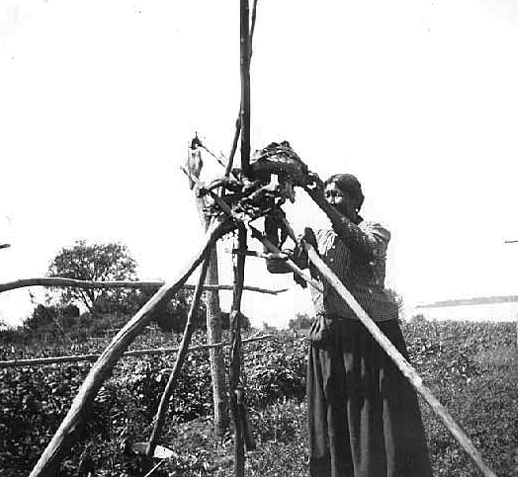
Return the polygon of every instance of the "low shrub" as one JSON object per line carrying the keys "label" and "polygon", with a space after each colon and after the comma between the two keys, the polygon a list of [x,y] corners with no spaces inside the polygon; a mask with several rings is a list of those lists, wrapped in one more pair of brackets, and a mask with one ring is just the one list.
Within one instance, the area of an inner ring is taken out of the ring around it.
{"label": "low shrub", "polygon": [[303,339],[299,339],[288,333],[278,333],[271,339],[247,345],[246,351],[244,355],[245,383],[247,401],[250,406],[260,408],[282,399],[302,399],[305,395],[306,352],[308,345]]}
{"label": "low shrub", "polygon": [[[427,385],[463,427],[499,476],[518,476],[518,378],[514,324],[441,323],[418,320],[402,324],[412,362]],[[307,476],[307,459],[304,398],[307,342],[289,333],[277,333],[271,340],[244,344],[243,378],[253,431],[259,445],[257,450],[247,454],[247,475],[266,477],[278,475]],[[174,354],[123,359],[96,397],[78,443],[62,464],[60,476],[87,475],[90,470],[98,475],[143,476],[143,462],[128,452],[131,443],[146,440],[150,434],[153,416],[174,362]],[[70,363],[45,367],[0,369],[0,467],[6,476],[17,477],[28,473],[57,428],[90,367],[90,363]],[[171,404],[161,443],[175,450],[178,456],[162,468],[164,475],[173,472],[186,477],[205,475],[223,476],[231,473],[232,442],[229,435],[220,440],[211,433],[212,400],[207,352],[198,351],[189,354]],[[455,477],[476,476],[477,472],[463,451],[423,402],[422,411],[436,477]],[[102,339],[66,345],[62,343],[43,343],[37,350],[26,340],[21,343],[5,343],[1,350],[2,358],[8,359],[39,355],[92,353],[104,349],[108,340]],[[133,348],[177,346],[179,337],[149,331],[135,340]],[[198,333],[194,338],[200,342],[204,337]]]}

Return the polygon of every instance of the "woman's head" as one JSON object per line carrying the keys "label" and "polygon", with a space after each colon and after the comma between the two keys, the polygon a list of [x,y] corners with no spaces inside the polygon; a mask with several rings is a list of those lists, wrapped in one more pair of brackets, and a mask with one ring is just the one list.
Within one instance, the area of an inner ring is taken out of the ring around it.
{"label": "woman's head", "polygon": [[324,183],[324,191],[326,200],[336,208],[340,212],[351,220],[356,221],[360,210],[364,200],[364,196],[361,188],[361,184],[355,176],[351,174],[335,174],[328,178]]}

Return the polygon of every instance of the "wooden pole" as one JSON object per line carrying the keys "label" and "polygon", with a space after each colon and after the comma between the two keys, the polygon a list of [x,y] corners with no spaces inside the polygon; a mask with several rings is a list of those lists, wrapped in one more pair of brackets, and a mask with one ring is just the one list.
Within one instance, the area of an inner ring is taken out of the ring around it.
{"label": "wooden pole", "polygon": [[155,416],[153,429],[148,444],[146,451],[146,455],[149,459],[153,455],[165,421],[168,406],[185,360],[193,333],[195,329],[195,323],[194,319],[201,297],[203,290],[203,286],[211,258],[209,253],[202,265],[198,281],[188,314],[187,321],[179,351],[177,355],[173,369],[164,390]]}
{"label": "wooden pole", "polygon": [[352,295],[333,272],[320,257],[312,245],[303,241],[303,245],[308,254],[308,257],[320,272],[354,312],[373,337],[392,360],[412,385],[422,396],[443,422],[446,427],[480,470],[485,477],[496,477],[496,475],[484,461],[480,453],[446,409],[423,383],[421,378],[414,369],[368,315]]}
{"label": "wooden pole", "polygon": [[258,0],[254,0],[253,3],[251,19],[249,38],[249,62],[251,62],[252,54],[253,53],[252,49],[254,32],[255,32],[256,19],[257,15],[257,8]]}
{"label": "wooden pole", "polygon": [[[357,315],[362,322],[380,345],[388,354],[412,385],[423,397],[443,422],[446,427],[477,466],[485,477],[496,477],[496,475],[484,461],[480,453],[474,446],[469,438],[462,430],[452,417],[427,387],[423,385],[422,380],[417,373],[382,332],[356,301],[355,299],[335,275],[320,258],[318,254],[310,244],[304,243],[309,258]],[[340,217],[336,210],[331,206],[319,192],[306,189],[310,195],[325,212],[330,214],[334,221],[340,223]],[[268,251],[277,254],[281,251],[269,241],[256,229],[249,225],[253,236],[261,241]],[[287,259],[286,264],[296,273],[303,278],[317,290],[322,291],[321,286],[309,278],[291,261]],[[235,215],[225,202],[218,197],[213,195],[214,200],[223,210],[237,221],[243,222],[241,218]],[[291,237],[296,240],[293,230],[289,227]],[[237,256],[245,256],[245,252],[241,251]]]}
{"label": "wooden pole", "polygon": [[[230,407],[234,431],[234,473],[235,477],[244,477],[244,471],[245,458],[244,449],[244,438],[243,419],[244,417],[240,411],[240,404],[238,401],[242,392],[240,384],[241,360],[241,336],[240,332],[241,320],[241,310],[242,288],[244,277],[244,268],[246,255],[244,253],[234,256],[234,290],[233,299],[230,316],[231,345],[230,356],[229,379],[230,395]],[[241,224],[238,228],[238,249],[242,252],[246,251],[246,228]]]}
{"label": "wooden pole", "polygon": [[[234,137],[228,162],[226,168],[225,175],[228,176],[232,169],[234,158],[236,152],[241,130],[241,102],[240,104],[240,109],[237,120],[236,120]],[[252,49],[253,37],[255,30],[257,7],[258,0],[254,0],[251,23],[249,39],[249,68],[251,63],[252,53]]]}
{"label": "wooden pole", "polygon": [[[229,402],[226,378],[226,368],[222,351],[219,347],[209,350],[209,358],[212,389],[214,427],[217,435],[223,437],[229,426]],[[222,337],[222,331],[220,297],[217,291],[212,291],[206,294],[206,331],[208,343],[215,343],[221,341]],[[210,205],[209,197],[199,194],[199,187],[195,187],[195,199],[199,218],[204,231],[209,227],[212,216],[206,212]],[[219,281],[219,271],[218,266],[219,260],[217,246],[211,250],[210,262],[207,271],[206,282],[209,284],[217,284]],[[189,155],[199,154],[198,150],[189,149]]]}
{"label": "wooden pole", "polygon": [[308,194],[311,198],[318,206],[331,220],[334,226],[335,224],[339,227],[341,215],[326,199],[322,191],[318,188],[312,189],[306,186],[303,186],[304,189]]}
{"label": "wooden pole", "polygon": [[[351,308],[380,345],[387,353],[416,390],[420,393],[457,441],[466,452],[485,477],[496,477],[496,475],[484,461],[480,453],[448,412],[426,386],[423,385],[422,380],[417,373],[382,332],[331,270],[326,265],[312,246],[304,242],[303,244],[308,253],[308,257]],[[340,223],[340,217],[337,211],[328,203],[320,192],[306,189],[310,195],[321,209],[330,214],[334,221]],[[249,225],[254,237],[260,240],[271,253],[280,253],[279,249],[262,236],[260,232]],[[286,264],[318,290],[323,291],[319,283],[314,283],[294,264],[287,260]],[[236,216],[226,203],[216,196],[215,200],[226,213],[234,217],[234,220],[242,222],[242,219]],[[293,230],[289,227],[290,233],[295,240]],[[243,252],[237,256],[244,256]]]}
{"label": "wooden pole", "polygon": [[[229,406],[228,391],[226,379],[226,366],[224,360],[223,350],[220,348],[212,348],[209,352],[209,358],[212,387],[214,428],[217,435],[223,437],[228,430],[229,424],[229,414],[228,410]],[[221,341],[223,335],[221,313],[220,298],[217,290],[206,294],[205,304],[206,306],[206,331],[208,343],[216,343]],[[215,284],[219,281],[218,258],[218,253],[215,246],[211,254],[210,261],[207,273],[206,281]]]}
{"label": "wooden pole", "polygon": [[241,129],[240,116],[241,108],[237,118],[235,126],[235,131],[228,162],[226,166],[225,172],[225,176],[229,176],[232,170],[235,154],[237,150]]}
{"label": "wooden pole", "polygon": [[[257,229],[249,224],[246,224],[243,218],[234,212],[224,200],[212,191],[208,191],[214,201],[228,216],[233,218],[235,222],[244,224],[251,232],[253,237],[260,241],[267,249],[268,251],[277,255],[282,254],[281,250],[270,241]],[[286,259],[285,262],[288,268],[289,268],[317,290],[323,291],[320,283],[307,276],[291,259]],[[196,183],[201,188],[203,188],[203,183],[196,177],[184,168],[180,166],[180,169]],[[238,254],[246,254],[246,252],[242,253],[238,252]]]}
{"label": "wooden pole", "polygon": [[[482,456],[446,409],[423,383],[419,375],[392,343],[383,333],[334,273],[325,263],[311,244],[302,241],[309,259],[348,305],[382,348],[389,356],[411,384],[422,396],[443,422],[446,427],[463,448],[485,477],[496,477],[496,475],[483,460]],[[325,212],[329,212],[338,221],[340,216],[336,210],[328,203],[319,191],[309,191],[311,196]],[[297,239],[293,230],[289,223],[285,219],[285,225],[291,238],[296,241]]]}
{"label": "wooden pole", "polygon": [[[307,276],[302,269],[295,264],[290,258],[284,261],[288,267],[296,274],[302,278],[310,285],[318,291],[323,292],[322,285],[317,281],[312,278]],[[277,247],[258,230],[254,226],[248,225],[249,229],[251,230],[252,236],[261,242],[267,249],[267,250],[276,255],[278,255],[282,253],[280,249]]]}
{"label": "wooden pole", "polygon": [[[0,283],[0,293],[20,288],[36,286],[57,287],[72,287],[88,289],[91,288],[101,289],[120,288],[143,289],[157,289],[164,285],[164,281],[105,281],[101,282],[80,280],[60,277],[39,277],[35,278],[20,279],[10,282]],[[259,287],[244,285],[243,290],[269,294],[277,294],[286,291],[286,289],[272,290]],[[213,291],[214,290],[233,290],[233,285],[219,284],[205,284],[203,290]],[[181,289],[195,289],[195,285],[189,284],[184,284]]]}
{"label": "wooden pole", "polygon": [[[20,359],[0,361],[0,369],[16,367],[29,367],[43,365],[49,365],[72,362],[89,361],[95,361],[102,355],[98,354],[89,354],[87,355],[61,356],[26,359]],[[121,358],[148,355],[161,355],[179,352],[179,348],[154,348],[152,349],[147,349],[127,351],[122,354]],[[189,348],[189,352],[204,350],[217,349],[230,346],[230,342],[219,342],[221,343],[199,345]],[[243,340],[242,343],[246,343],[270,338],[274,335],[268,334],[266,335],[256,336]]]}
{"label": "wooden pole", "polygon": [[31,472],[30,477],[53,476],[59,474],[56,471],[63,456],[74,443],[77,436],[77,431],[85,416],[87,409],[92,403],[98,391],[127,347],[147,324],[151,321],[153,314],[158,307],[166,302],[180,289],[196,267],[206,258],[211,247],[215,244],[217,240],[234,227],[230,221],[217,221],[206,236],[204,244],[174,280],[165,283],[155,294],[116,335],[89,372],[72,403],[71,407],[52,439]]}
{"label": "wooden pole", "polygon": [[249,15],[249,7],[248,0],[240,0],[240,58],[241,90],[240,120],[241,134],[241,166],[242,172],[245,176],[249,176],[250,156],[250,38]]}

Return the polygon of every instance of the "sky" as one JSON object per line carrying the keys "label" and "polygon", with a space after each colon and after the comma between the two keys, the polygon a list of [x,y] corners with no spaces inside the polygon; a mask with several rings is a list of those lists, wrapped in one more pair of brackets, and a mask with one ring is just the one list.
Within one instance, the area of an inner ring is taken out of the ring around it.
{"label": "sky", "polygon": [[[251,75],[252,150],[274,141],[288,140],[310,168],[324,178],[335,172],[354,172],[362,182],[366,200],[361,213],[366,219],[380,221],[393,233],[388,256],[387,285],[401,293],[406,304],[478,295],[517,294],[518,245],[504,244],[504,240],[518,239],[517,203],[518,113],[518,1],[505,0],[366,0],[361,2],[286,0],[259,0]],[[229,155],[239,103],[239,2],[224,0],[161,1],[0,0],[0,243],[11,243],[11,248],[0,250],[0,282],[44,275],[55,253],[79,239],[98,242],[121,241],[138,262],[140,279],[168,279],[175,276],[201,244],[202,234],[192,194],[179,168],[185,161],[189,141],[198,130],[209,149]],[[290,287],[290,291],[276,297],[245,292],[243,310],[255,324],[285,325],[296,313],[310,311],[309,293],[296,287],[289,276],[270,276],[259,259],[248,260],[245,283],[274,288]],[[327,226],[326,220],[300,190],[295,204],[285,208],[295,228]],[[0,294],[0,317],[17,324],[33,307],[27,289]],[[220,245],[221,282],[231,283],[231,259],[228,240]],[[221,168],[206,155],[205,180],[221,174]],[[229,293],[221,293],[224,306],[229,305]]]}

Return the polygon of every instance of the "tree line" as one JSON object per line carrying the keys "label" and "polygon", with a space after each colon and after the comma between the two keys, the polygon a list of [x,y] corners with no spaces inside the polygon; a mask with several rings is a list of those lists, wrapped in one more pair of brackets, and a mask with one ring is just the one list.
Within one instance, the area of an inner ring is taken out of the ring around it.
{"label": "tree line", "polygon": [[[37,304],[32,313],[24,323],[25,328],[35,331],[60,326],[65,330],[77,327],[82,328],[83,334],[90,329],[95,335],[107,329],[115,327],[137,312],[155,293],[157,289],[126,289],[122,288],[106,289],[87,289],[67,287],[49,289],[44,303]],[[85,240],[78,240],[72,246],[62,248],[51,261],[46,274],[49,277],[59,277],[98,282],[115,281],[137,281],[137,264],[126,245],[117,242],[88,244]],[[185,326],[193,292],[185,289],[179,292],[165,305],[155,313],[153,320],[162,331],[168,332],[181,333]],[[195,312],[195,321],[197,329],[206,330],[206,300],[202,300]],[[229,329],[229,317],[227,312],[221,312],[220,320],[223,329]],[[243,317],[242,322],[243,327],[248,328],[250,324],[248,317]]]}

